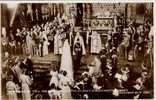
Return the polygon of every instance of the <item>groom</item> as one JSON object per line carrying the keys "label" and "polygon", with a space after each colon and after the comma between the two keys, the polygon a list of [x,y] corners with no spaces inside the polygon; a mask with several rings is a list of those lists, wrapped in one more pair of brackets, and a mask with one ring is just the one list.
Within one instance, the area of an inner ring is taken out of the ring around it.
{"label": "groom", "polygon": [[83,37],[81,36],[79,32],[78,31],[75,37],[73,49],[73,55],[75,55],[75,59],[74,63],[75,61],[74,65],[75,67],[73,68],[77,68],[73,70],[78,70],[76,69],[80,66],[82,54],[83,55],[87,54],[86,53],[84,43]]}

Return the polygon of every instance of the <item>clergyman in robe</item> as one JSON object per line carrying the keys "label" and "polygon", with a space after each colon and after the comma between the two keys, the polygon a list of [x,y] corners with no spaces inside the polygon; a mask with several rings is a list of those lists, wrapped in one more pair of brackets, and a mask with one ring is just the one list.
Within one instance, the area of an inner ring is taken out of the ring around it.
{"label": "clergyman in robe", "polygon": [[93,31],[91,37],[91,53],[94,54],[99,54],[102,48],[102,46],[100,34],[99,34],[95,31]]}

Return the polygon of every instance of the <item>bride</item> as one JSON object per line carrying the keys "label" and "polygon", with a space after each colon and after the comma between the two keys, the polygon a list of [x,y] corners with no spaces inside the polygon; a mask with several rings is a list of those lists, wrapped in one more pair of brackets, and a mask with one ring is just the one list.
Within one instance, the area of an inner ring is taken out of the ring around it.
{"label": "bride", "polygon": [[68,40],[66,39],[63,46],[63,51],[62,53],[61,60],[60,73],[62,70],[62,73],[58,76],[60,76],[59,79],[60,79],[59,81],[59,85],[62,90],[62,98],[65,99],[71,99],[71,95],[70,86],[71,82],[73,82],[73,68],[72,59],[70,47]]}
{"label": "bride", "polygon": [[66,71],[68,76],[66,76],[70,78],[70,80],[73,80],[73,68],[72,59],[70,47],[68,40],[66,39],[63,46],[63,50],[61,58],[61,63],[60,70]]}

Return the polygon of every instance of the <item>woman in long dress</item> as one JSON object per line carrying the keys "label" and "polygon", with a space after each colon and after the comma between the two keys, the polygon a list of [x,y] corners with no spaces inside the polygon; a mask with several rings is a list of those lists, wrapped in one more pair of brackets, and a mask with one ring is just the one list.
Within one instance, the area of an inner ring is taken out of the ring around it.
{"label": "woman in long dress", "polygon": [[62,70],[67,72],[67,77],[69,77],[72,81],[73,79],[73,66],[71,53],[70,46],[67,39],[66,39],[63,46],[63,50],[61,58],[61,62],[60,71],[62,71]]}
{"label": "woman in long dress", "polygon": [[58,30],[54,37],[54,54],[62,54],[62,47],[63,45],[60,34],[59,35],[59,31]]}
{"label": "woman in long dress", "polygon": [[26,41],[28,53],[30,54],[31,48],[31,41],[32,37],[31,39],[31,33],[29,31],[26,37]]}
{"label": "woman in long dress", "polygon": [[48,50],[48,45],[50,45],[50,44],[47,40],[43,39],[44,43],[43,41],[43,56],[44,56],[48,55],[49,51]]}
{"label": "woman in long dress", "polygon": [[17,100],[17,91],[18,91],[16,86],[14,82],[13,81],[13,76],[11,76],[10,75],[9,80],[6,84],[6,88],[8,97],[8,100]]}
{"label": "woman in long dress", "polygon": [[21,73],[20,79],[22,86],[22,96],[23,100],[31,100],[31,95],[29,86],[31,85],[31,80],[29,76],[24,74],[26,73],[23,71],[22,75]]}
{"label": "woman in long dress", "polygon": [[33,34],[31,29],[31,32],[27,34],[26,39],[28,49],[28,53],[32,55],[34,55],[33,50],[33,46],[34,48],[35,43],[33,39]]}

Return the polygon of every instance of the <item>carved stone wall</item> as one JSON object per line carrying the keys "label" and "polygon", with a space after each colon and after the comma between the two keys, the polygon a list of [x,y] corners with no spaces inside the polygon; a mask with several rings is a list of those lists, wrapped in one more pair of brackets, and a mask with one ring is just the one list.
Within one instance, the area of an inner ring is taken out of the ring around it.
{"label": "carved stone wall", "polygon": [[116,4],[110,3],[105,4],[107,3],[103,4],[105,3],[94,3],[93,5],[92,3],[93,14],[91,15],[99,17],[97,16],[105,16],[109,13],[125,13],[125,4],[117,3]]}

